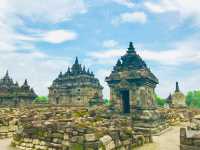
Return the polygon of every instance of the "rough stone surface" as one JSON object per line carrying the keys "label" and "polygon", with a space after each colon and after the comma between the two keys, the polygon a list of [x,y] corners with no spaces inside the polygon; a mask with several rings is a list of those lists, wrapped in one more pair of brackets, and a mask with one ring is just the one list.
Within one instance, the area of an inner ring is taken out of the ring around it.
{"label": "rough stone surface", "polygon": [[8,70],[6,74],[0,81],[0,105],[12,106],[18,106],[27,104],[31,104],[36,97],[37,96],[34,91],[32,87],[31,89],[26,79],[24,83],[22,86],[19,86],[17,82],[15,84],[11,78],[8,73]]}
{"label": "rough stone surface", "polygon": [[61,149],[80,150],[78,149],[95,150],[99,149],[106,150],[119,150],[121,149],[128,150],[132,147],[135,147],[142,144],[151,142],[151,134],[135,132],[132,126],[131,116],[122,116],[118,114],[114,114],[110,112],[108,107],[104,106],[96,106],[92,108],[62,106],[64,107],[56,106],[50,106],[48,107],[41,107],[29,108],[29,112],[25,115],[19,116],[19,118],[16,132],[14,133],[13,138],[12,145],[20,149],[40,149],[44,150],[49,149],[63,150]]}
{"label": "rough stone surface", "polygon": [[182,108],[186,107],[186,98],[185,96],[180,90],[178,82],[176,82],[176,89],[174,93],[171,95],[171,93],[167,99],[168,104],[170,108]]}
{"label": "rough stone surface", "polygon": [[161,130],[165,129],[166,120],[160,118],[160,114],[156,112],[155,93],[155,87],[159,82],[155,75],[151,71],[146,64],[142,59],[136,52],[133,45],[131,41],[127,53],[119,59],[117,63],[114,67],[112,72],[107,78],[106,76],[106,81],[110,88],[110,97],[114,110],[118,110],[122,113],[131,114],[132,118],[134,121],[134,128],[138,130],[146,132],[147,131],[155,133]]}
{"label": "rough stone surface", "polygon": [[181,128],[180,131],[180,150],[198,150],[200,147],[200,117],[199,115],[195,117],[194,117],[187,129],[185,128]]}
{"label": "rough stone surface", "polygon": [[87,71],[86,72],[86,68],[81,66],[78,61],[77,57],[76,60],[72,67],[67,69],[69,70],[65,73],[60,73],[58,77],[54,80],[52,84],[49,88],[49,100],[51,104],[64,104],[80,106],[86,106],[90,103],[89,102],[95,99],[102,99],[102,91],[103,87],[100,84],[99,79],[95,78],[93,72]]}
{"label": "rough stone surface", "polygon": [[[146,65],[146,64],[136,52],[131,42],[128,49],[127,53],[123,56],[121,58],[114,67],[112,72],[109,77],[106,77],[106,81],[108,84],[110,88],[110,98],[115,108],[116,108],[120,109],[120,111],[125,113],[132,112],[137,108],[144,109],[151,109],[155,108],[155,92],[154,90],[159,81]],[[123,99],[124,91],[127,91],[129,96],[128,97],[128,102],[125,102],[125,99]],[[130,106],[126,107],[125,108],[125,103],[129,103]]]}

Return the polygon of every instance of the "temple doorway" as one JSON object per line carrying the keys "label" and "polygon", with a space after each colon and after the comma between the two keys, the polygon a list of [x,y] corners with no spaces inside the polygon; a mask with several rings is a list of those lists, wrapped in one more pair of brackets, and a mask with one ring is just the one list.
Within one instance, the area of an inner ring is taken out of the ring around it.
{"label": "temple doorway", "polygon": [[122,90],[121,93],[122,101],[123,113],[127,113],[125,114],[130,113],[130,103],[129,94],[129,90]]}
{"label": "temple doorway", "polygon": [[60,98],[56,97],[56,102],[57,106],[59,103],[59,99]]}

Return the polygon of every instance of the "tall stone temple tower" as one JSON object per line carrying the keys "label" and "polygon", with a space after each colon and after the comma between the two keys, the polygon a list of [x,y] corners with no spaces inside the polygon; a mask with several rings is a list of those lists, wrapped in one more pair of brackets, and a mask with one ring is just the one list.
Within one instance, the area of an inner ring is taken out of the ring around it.
{"label": "tall stone temple tower", "polygon": [[179,84],[180,83],[176,82],[176,88],[173,94],[169,94],[171,95],[167,98],[167,101],[170,107],[173,108],[182,108],[186,107],[186,99],[184,94],[180,91]]}
{"label": "tall stone temple tower", "polygon": [[136,52],[132,42],[130,42],[128,50],[125,55],[120,58],[117,63],[114,67],[112,72],[105,80],[108,84],[110,88],[110,98],[113,105],[114,110],[118,111],[125,114],[129,114],[132,117],[134,130],[137,130],[146,132],[157,133],[164,129],[165,120],[162,120],[160,114],[156,112],[155,95],[155,87],[159,82],[155,75],[149,69],[146,64]]}
{"label": "tall stone temple tower", "polygon": [[132,42],[131,41],[127,52],[127,53],[118,60],[116,65],[114,67],[112,72],[109,77],[106,77],[106,81],[108,84],[110,88],[110,98],[115,107],[119,109],[124,113],[128,113],[132,112],[136,109],[154,109],[155,107],[155,94],[154,90],[157,84],[158,84],[158,80],[155,76],[150,70],[145,63],[141,58],[136,52],[134,47],[133,46]]}
{"label": "tall stone temple tower", "polygon": [[32,87],[31,89],[30,87],[27,80],[25,80],[23,85],[21,86],[19,86],[18,82],[14,83],[12,78],[9,75],[8,71],[7,71],[5,76],[1,79],[0,80],[0,105],[16,106],[23,105],[31,104],[33,101],[37,96],[34,91]]}
{"label": "tall stone temple tower", "polygon": [[91,73],[89,69],[86,70],[85,66],[82,66],[79,62],[77,56],[75,62],[70,69],[70,66],[67,71],[64,74],[61,72],[58,77],[54,80],[52,84],[49,88],[49,100],[51,104],[62,104],[80,106],[84,106],[88,105],[89,101],[93,99],[101,99],[102,97],[102,91],[103,87],[100,84],[99,79],[95,78],[93,73],[92,71]]}

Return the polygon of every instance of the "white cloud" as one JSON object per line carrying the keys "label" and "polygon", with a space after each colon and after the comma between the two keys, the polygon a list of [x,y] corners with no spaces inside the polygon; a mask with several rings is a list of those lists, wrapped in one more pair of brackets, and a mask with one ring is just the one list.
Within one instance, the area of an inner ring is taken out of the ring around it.
{"label": "white cloud", "polygon": [[53,30],[55,31],[50,31],[45,34],[43,38],[43,40],[48,42],[51,43],[60,43],[71,40],[75,40],[77,38],[77,34],[74,32],[67,30],[69,31],[65,30]]}
{"label": "white cloud", "polygon": [[187,94],[188,91],[199,90],[200,88],[198,83],[200,82],[200,75],[199,77],[200,70],[198,69],[190,69],[187,74],[181,72],[182,69],[186,69],[184,68],[178,68],[160,67],[159,70],[155,70],[154,68],[154,73],[158,72],[157,73],[157,77],[159,78],[160,82],[156,89],[156,92],[161,96],[165,98],[175,91],[175,84],[177,80],[179,83],[180,89],[183,93]]}
{"label": "white cloud", "polygon": [[125,54],[125,50],[119,49],[108,49],[110,50],[98,51],[89,53],[88,56],[93,59],[98,61],[99,62],[105,63],[112,62],[112,59],[123,55]]}
{"label": "white cloud", "polygon": [[136,23],[145,24],[147,21],[147,17],[145,13],[143,12],[133,12],[131,13],[124,13],[119,16],[112,21],[112,24],[117,25],[123,23]]}
{"label": "white cloud", "polygon": [[19,0],[21,1],[15,0],[4,0],[2,1],[7,1],[7,4],[6,9],[9,9],[10,13],[15,14],[19,16],[27,17],[31,20],[37,22],[44,22],[55,23],[70,19],[71,19],[72,16],[79,14],[86,13],[87,11],[87,7],[84,2],[83,0],[55,0],[57,1],[51,0],[44,0],[46,1],[37,0],[31,1],[33,0]]}
{"label": "white cloud", "polygon": [[[21,19],[25,17],[27,19],[40,22],[51,23],[61,22],[62,21],[70,18],[77,14],[83,13],[87,11],[87,8],[85,4],[82,0],[60,0],[56,1],[49,0],[43,1],[35,0],[37,1],[23,0],[19,1],[15,0],[0,0],[0,7],[1,10],[0,15],[0,52],[13,51],[24,49],[31,50],[35,49],[33,41],[43,41],[51,43],[61,43],[70,40],[76,39],[77,35],[74,31],[63,29],[55,30],[47,31],[49,30],[44,31],[40,31],[37,29],[27,28],[23,19]],[[15,30],[19,28],[25,32],[25,34],[21,34]]]}
{"label": "white cloud", "polygon": [[24,53],[12,52],[8,52],[4,55],[0,55],[0,67],[1,65],[0,72],[0,76],[2,77],[5,73],[7,69],[8,69],[14,81],[19,81],[20,84],[22,84],[26,78],[27,78],[30,83],[30,86],[35,88],[34,89],[36,90],[37,94],[43,95],[47,95],[48,93],[48,88],[60,71],[65,70],[66,72],[67,67],[70,63],[70,59],[66,58],[63,58],[51,57],[44,53],[37,51],[31,51],[33,52]]}
{"label": "white cloud", "polygon": [[198,36],[193,36],[190,38],[188,38],[182,41],[176,42],[172,44],[170,49],[166,49],[162,51],[156,50],[158,51],[152,50],[144,50],[139,52],[142,57],[147,60],[154,61],[162,64],[169,65],[181,65],[193,63],[196,64],[200,64],[200,46],[198,40]]}
{"label": "white cloud", "polygon": [[161,0],[157,2],[153,1],[146,1],[144,4],[145,7],[150,11],[154,13],[175,13],[175,15],[179,17],[183,20],[190,18],[192,18],[194,22],[196,25],[200,25],[200,11],[199,6],[197,0]]}
{"label": "white cloud", "polygon": [[126,7],[132,8],[136,5],[132,2],[130,1],[132,0],[112,0],[115,2],[121,5],[128,6]]}
{"label": "white cloud", "polygon": [[104,98],[110,98],[110,90],[107,83],[105,81],[105,77],[110,75],[111,71],[111,67],[110,69],[101,69],[97,70],[96,74],[95,72],[97,78],[98,78],[102,86],[104,87],[103,92]]}
{"label": "white cloud", "polygon": [[103,41],[103,47],[106,48],[113,48],[118,46],[118,42],[114,40],[107,40]]}
{"label": "white cloud", "polygon": [[[199,89],[198,84],[200,81],[199,75],[200,71],[199,69],[186,69],[185,66],[192,66],[200,64],[200,46],[198,41],[199,37],[195,35],[191,37],[181,41],[172,43],[169,49],[163,49],[162,51],[158,50],[153,50],[145,48],[145,46],[140,44],[140,47],[137,43],[136,50],[137,52],[145,61],[152,62],[147,66],[151,65],[150,67],[152,71],[158,78],[160,82],[156,89],[157,92],[160,96],[167,97],[169,93],[173,92],[175,87],[175,82],[180,80],[181,90],[185,93],[191,90]],[[126,50],[125,48],[121,48],[121,46],[117,46],[119,47],[115,49],[112,48],[107,50],[92,52],[88,55],[88,60],[90,60],[92,64],[104,65],[106,64],[107,68],[97,70],[97,76],[100,80],[102,84],[105,87],[104,92],[106,98],[109,94],[109,89],[107,85],[104,81],[105,76],[112,72],[112,68],[116,63],[118,58],[125,54]],[[138,51],[137,49],[142,49]],[[185,69],[185,71],[182,70]]]}
{"label": "white cloud", "polygon": [[72,40],[76,40],[78,37],[77,33],[76,33],[73,31],[69,30],[59,29],[60,30],[43,31],[37,32],[39,33],[35,32],[34,34],[25,35],[19,34],[15,35],[15,38],[18,40],[22,41],[37,42],[46,42],[55,44],[59,44],[64,42]]}
{"label": "white cloud", "polygon": [[144,59],[157,62],[168,65],[179,65],[187,63],[200,63],[200,52],[192,50],[193,51],[185,50],[187,49],[182,49],[182,50],[177,47],[178,49],[163,51],[157,51],[145,50],[140,52],[141,55]]}
{"label": "white cloud", "polygon": [[[200,46],[198,41],[199,37],[200,36],[193,36],[190,38],[188,38],[182,41],[176,42],[172,44],[171,45],[169,49],[159,50],[153,50],[143,47],[145,46],[140,45],[138,49],[142,49],[137,51],[137,47],[136,50],[137,52],[143,59],[158,63],[164,65],[176,66],[179,65],[189,64],[191,63],[200,64]],[[115,60],[126,53],[125,49],[121,48],[109,48],[111,49],[101,51],[91,52],[88,56],[97,62],[105,63],[111,64]],[[101,60],[103,59],[104,61]]]}
{"label": "white cloud", "polygon": [[[77,38],[77,34],[73,31],[65,29],[53,30],[41,30],[37,28],[29,28],[26,26],[27,20],[37,22],[41,24],[45,23],[52,24],[61,22],[65,20],[71,19],[75,15],[84,13],[88,10],[85,4],[82,0],[59,0],[55,1],[51,0],[47,0],[43,1],[37,0],[31,1],[33,0],[0,0],[0,67],[0,76],[3,76],[6,70],[9,69],[14,80],[16,80],[22,83],[26,77],[30,81],[30,85],[33,86],[38,94],[47,95],[48,91],[47,87],[49,86],[53,79],[57,76],[58,72],[66,68],[70,61],[70,58],[58,58],[55,56],[49,56],[48,54],[41,52],[41,49],[37,48],[34,42],[39,41],[45,41],[51,43],[60,43]],[[24,34],[18,32],[17,29],[23,30]]]}

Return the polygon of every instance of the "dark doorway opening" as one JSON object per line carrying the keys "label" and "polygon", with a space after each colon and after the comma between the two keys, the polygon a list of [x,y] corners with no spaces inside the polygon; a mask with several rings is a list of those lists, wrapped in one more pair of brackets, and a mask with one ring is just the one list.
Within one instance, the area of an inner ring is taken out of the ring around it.
{"label": "dark doorway opening", "polygon": [[123,113],[130,113],[130,103],[129,94],[129,90],[122,90],[121,93],[122,99]]}
{"label": "dark doorway opening", "polygon": [[60,98],[56,97],[56,102],[57,106],[59,103],[59,99]]}
{"label": "dark doorway opening", "polygon": [[14,106],[16,107],[18,105],[18,101],[16,100],[14,100]]}

